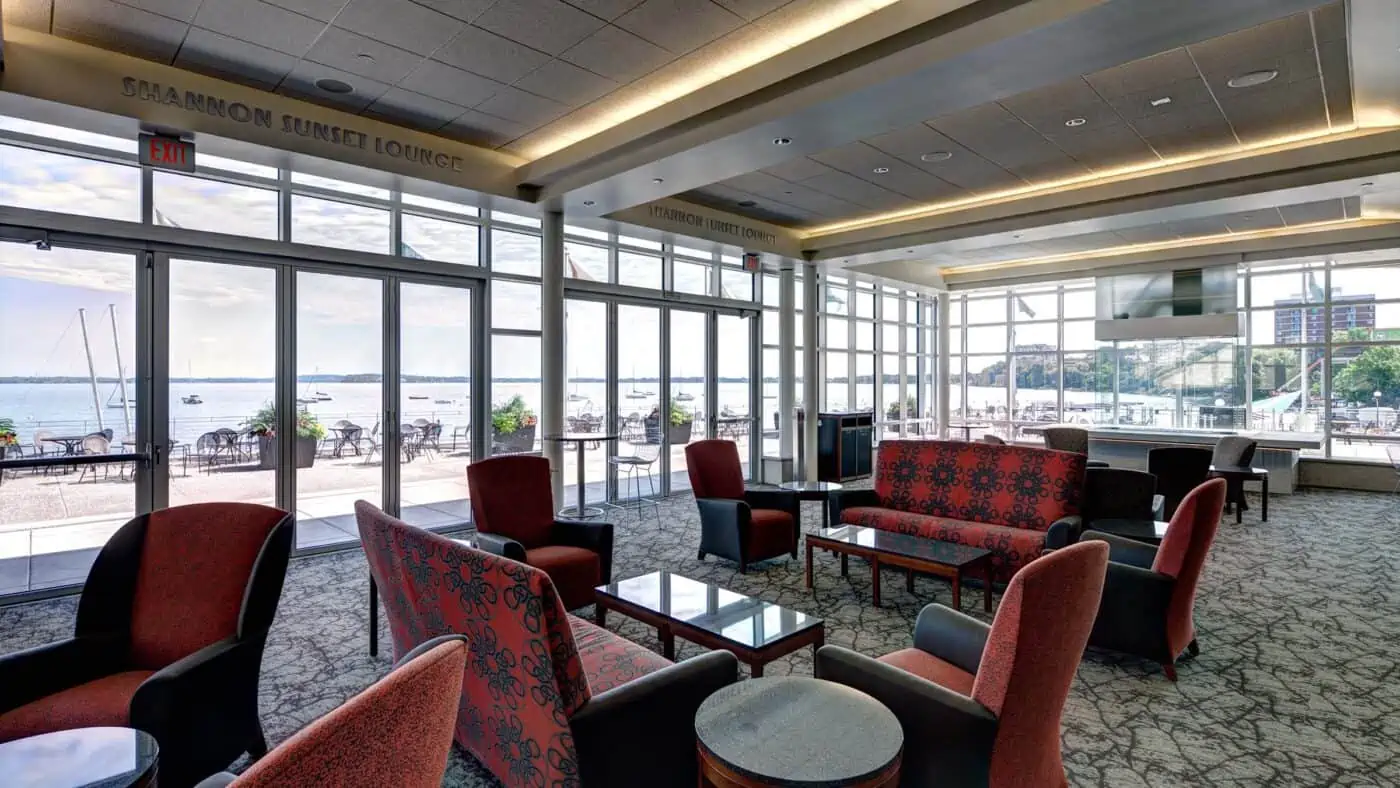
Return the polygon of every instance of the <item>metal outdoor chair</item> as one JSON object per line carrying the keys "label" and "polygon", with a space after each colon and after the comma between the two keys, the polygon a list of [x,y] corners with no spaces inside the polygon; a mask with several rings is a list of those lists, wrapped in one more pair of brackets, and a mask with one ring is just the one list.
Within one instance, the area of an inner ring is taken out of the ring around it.
{"label": "metal outdoor chair", "polygon": [[195,443],[195,453],[196,471],[202,463],[207,474],[212,473],[213,466],[218,464],[221,458],[227,455],[224,438],[216,432],[208,432],[199,436]]}
{"label": "metal outdoor chair", "polygon": [[[627,495],[636,492],[632,500],[640,518],[643,505],[651,505],[660,523],[659,504],[656,499],[657,491],[651,470],[659,458],[661,445],[641,442],[630,444],[632,453],[610,456],[607,461],[609,465],[617,469],[618,474],[624,479],[619,500],[625,502]],[[640,483],[645,472],[651,498],[643,496]],[[624,504],[615,508],[626,508]]]}
{"label": "metal outdoor chair", "polygon": [[[84,438],[81,448],[81,456],[106,455],[110,450],[110,440],[104,433],[94,433]],[[101,467],[105,478],[109,471],[108,466],[84,465],[78,480],[80,484],[88,473],[92,473],[94,483],[96,483],[98,468]]]}

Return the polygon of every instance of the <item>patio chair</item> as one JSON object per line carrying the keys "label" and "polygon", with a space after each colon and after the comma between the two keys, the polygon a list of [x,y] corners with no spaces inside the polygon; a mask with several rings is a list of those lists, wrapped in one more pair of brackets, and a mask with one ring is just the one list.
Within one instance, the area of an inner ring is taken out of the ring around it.
{"label": "patio chair", "polygon": [[[652,506],[660,524],[659,505],[656,499],[657,491],[651,470],[659,458],[660,444],[630,443],[631,454],[621,454],[608,457],[607,461],[624,479],[620,492],[624,497],[635,491],[634,504],[639,517],[644,505]],[[650,491],[650,497],[643,497],[640,484],[644,472]]]}
{"label": "patio chair", "polygon": [[203,463],[206,474],[212,473],[212,469],[225,454],[223,438],[216,432],[208,432],[199,436],[195,443],[195,453],[196,471]]}
{"label": "patio chair", "polygon": [[411,462],[421,452],[422,434],[411,424],[406,423],[400,425],[400,439],[401,447],[405,460]]}
{"label": "patio chair", "polygon": [[[94,433],[84,438],[81,448],[81,456],[105,455],[110,452],[110,439],[102,433]],[[83,465],[78,481],[80,484],[90,471],[96,484],[99,465]],[[101,468],[105,479],[109,472],[109,466],[102,465]]]}
{"label": "patio chair", "polygon": [[470,422],[464,425],[457,425],[453,427],[451,434],[451,452],[456,453],[458,449],[458,443],[459,437],[462,439],[465,449],[470,451],[471,445],[471,425]]}
{"label": "patio chair", "polygon": [[443,429],[443,425],[439,422],[431,422],[423,429],[422,444],[425,450],[430,446],[432,450],[440,452],[440,440]]}
{"label": "patio chair", "polygon": [[[53,436],[54,432],[47,430],[37,430],[33,433],[32,440],[32,457],[43,457],[49,454],[48,447],[45,441]],[[49,475],[49,467],[39,468],[35,467],[33,471],[35,475],[42,469],[44,475]]]}

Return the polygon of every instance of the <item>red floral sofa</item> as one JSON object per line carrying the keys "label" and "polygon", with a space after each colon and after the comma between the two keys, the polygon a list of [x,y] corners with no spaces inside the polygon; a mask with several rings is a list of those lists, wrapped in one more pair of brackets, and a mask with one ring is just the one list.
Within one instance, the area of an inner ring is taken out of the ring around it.
{"label": "red floral sofa", "polygon": [[854,524],[990,549],[996,582],[1004,582],[1049,548],[1064,547],[1076,541],[1082,525],[1080,516],[1086,464],[1084,455],[1021,446],[945,441],[895,440],[879,444],[873,490],[840,491],[831,498],[831,523]]}

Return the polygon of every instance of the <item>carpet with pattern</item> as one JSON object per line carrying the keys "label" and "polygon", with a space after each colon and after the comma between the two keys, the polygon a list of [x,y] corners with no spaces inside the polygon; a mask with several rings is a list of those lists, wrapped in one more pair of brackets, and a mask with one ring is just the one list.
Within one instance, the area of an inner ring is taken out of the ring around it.
{"label": "carpet with pattern", "polygon": [[[1395,588],[1400,561],[1400,505],[1392,496],[1307,489],[1271,500],[1270,523],[1260,523],[1253,511],[1242,526],[1227,517],[1208,562],[1196,608],[1201,657],[1182,665],[1178,684],[1167,681],[1156,664],[1090,649],[1082,664],[1063,718],[1063,750],[1071,784],[1078,786],[1400,786],[1400,596]],[[826,641],[875,655],[910,646],[913,621],[923,604],[950,601],[947,583],[921,578],[913,596],[896,575],[883,582],[883,608],[871,607],[869,571],[854,561],[850,578],[840,578],[835,558],[819,556],[815,592],[807,591],[799,561],[766,561],[742,576],[725,560],[697,561],[698,517],[688,495],[661,502],[658,513],[617,513],[615,572],[619,579],[664,567],[825,618]],[[293,560],[263,665],[260,715],[273,744],[344,701],[388,670],[391,656],[368,654],[367,569],[363,555],[357,551]],[[0,608],[0,652],[14,651],[64,637],[71,633],[76,597]],[[475,787],[499,784],[457,749],[443,785]],[[767,666],[767,675],[812,675],[811,650],[805,650]],[[613,613],[608,625],[629,639],[659,649],[653,631]],[[981,617],[981,590],[970,590],[965,611]],[[820,507],[807,503],[805,527],[816,527]],[[701,649],[678,640],[678,659],[698,654]]]}

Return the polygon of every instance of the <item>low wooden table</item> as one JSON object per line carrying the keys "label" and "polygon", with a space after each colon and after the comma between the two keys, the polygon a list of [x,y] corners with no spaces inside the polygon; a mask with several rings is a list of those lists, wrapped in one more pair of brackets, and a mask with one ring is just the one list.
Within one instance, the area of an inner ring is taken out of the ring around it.
{"label": "low wooden table", "polygon": [[899,721],[889,709],[866,693],[836,683],[805,677],[779,677],[737,682],[717,691],[701,704],[695,718],[701,786],[724,788],[756,788],[760,786],[808,786],[812,788],[892,788],[898,784],[904,736]]}
{"label": "low wooden table", "polygon": [[873,604],[877,607],[881,605],[880,570],[882,564],[908,569],[907,589],[914,593],[914,572],[922,572],[950,579],[952,586],[952,607],[960,610],[962,578],[970,571],[981,570],[984,587],[984,604],[986,612],[992,612],[992,577],[991,552],[984,549],[856,525],[843,525],[832,528],[823,528],[806,536],[806,584],[809,589],[813,587],[813,552],[818,548],[832,551],[841,555],[841,575],[848,575],[848,555],[866,558],[872,567]]}
{"label": "low wooden table", "polygon": [[657,628],[663,656],[674,660],[674,639],[677,635],[706,648],[732,651],[741,663],[749,664],[753,678],[761,677],[765,664],[807,646],[819,649],[824,643],[824,624],[822,619],[701,581],[664,571],[658,571],[595,588],[596,604]]}
{"label": "low wooden table", "polygon": [[96,786],[104,788],[149,788],[156,785],[159,756],[159,748],[153,736],[138,730],[120,727],[93,727],[66,730],[0,743],[0,784],[17,788],[74,788]]}

